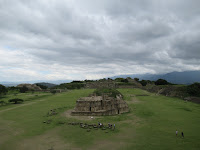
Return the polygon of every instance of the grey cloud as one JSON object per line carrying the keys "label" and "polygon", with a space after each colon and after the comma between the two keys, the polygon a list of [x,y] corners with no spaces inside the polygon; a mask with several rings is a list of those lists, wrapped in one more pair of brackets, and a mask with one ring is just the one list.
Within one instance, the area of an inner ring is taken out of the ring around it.
{"label": "grey cloud", "polygon": [[200,32],[198,31],[197,31],[193,33],[187,33],[183,35],[178,36],[172,44],[172,49],[174,50],[171,54],[172,57],[176,57],[177,58],[189,60],[190,59],[195,59],[199,60],[200,58]]}
{"label": "grey cloud", "polygon": [[[99,1],[87,0],[83,1],[59,0],[30,1],[22,0],[18,1],[10,0],[2,0],[0,3],[0,48],[8,46],[23,52],[23,55],[16,55],[16,53],[8,53],[13,58],[18,56],[17,65],[10,61],[0,62],[0,67],[19,67],[23,69],[35,67],[35,73],[39,70],[44,69],[55,71],[54,67],[67,68],[71,67],[70,71],[77,73],[81,68],[81,73],[90,76],[97,74],[112,75],[121,73],[126,74],[126,73],[151,72],[159,73],[167,71],[194,69],[198,69],[198,64],[200,56],[200,34],[198,30],[200,23],[199,1],[193,0],[185,2],[181,0],[175,1],[171,0],[167,1],[147,0],[103,0]],[[19,59],[23,59],[22,64]],[[6,50],[2,50],[4,54]],[[62,70],[58,73],[62,74]]]}
{"label": "grey cloud", "polygon": [[142,43],[144,43],[148,42],[152,40],[156,40],[157,38],[161,38],[169,35],[173,30],[170,26],[166,24],[161,22],[151,20],[153,21],[151,22],[141,22],[134,24],[130,24],[125,27],[127,28],[123,30],[119,35],[124,40],[129,42],[138,41]]}

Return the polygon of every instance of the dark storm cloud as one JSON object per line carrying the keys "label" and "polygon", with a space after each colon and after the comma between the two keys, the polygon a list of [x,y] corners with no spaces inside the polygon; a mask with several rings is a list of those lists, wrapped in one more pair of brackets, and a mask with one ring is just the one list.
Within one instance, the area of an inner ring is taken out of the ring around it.
{"label": "dark storm cloud", "polygon": [[[177,70],[184,71],[182,70],[200,69],[198,64],[200,59],[200,33],[199,29],[200,23],[200,8],[199,10],[200,1],[196,0],[187,1],[179,0],[160,1],[154,0],[100,0],[96,1],[92,0],[77,1],[69,0],[42,0],[44,1],[37,0],[33,1],[21,0],[17,1],[11,0],[0,0],[0,54],[4,56],[3,62],[0,62],[0,69],[9,72],[16,72],[16,68],[20,70],[30,72],[29,77],[47,78],[52,79],[53,77],[60,78],[71,78],[78,74],[77,78],[95,78],[120,74],[139,73],[162,73]],[[52,73],[45,76],[40,74],[41,70],[47,70]],[[8,67],[12,67],[11,71]],[[67,76],[62,75],[67,73]]]}

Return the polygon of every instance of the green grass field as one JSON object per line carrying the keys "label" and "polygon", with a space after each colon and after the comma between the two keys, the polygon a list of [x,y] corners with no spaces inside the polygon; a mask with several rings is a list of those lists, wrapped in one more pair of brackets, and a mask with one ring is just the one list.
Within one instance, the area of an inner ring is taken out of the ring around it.
{"label": "green grass field", "polygon": [[[130,112],[116,116],[94,117],[94,119],[90,119],[89,117],[71,117],[67,115],[66,111],[74,108],[77,99],[83,96],[87,96],[95,90],[90,89],[86,89],[82,90],[74,90],[64,93],[52,95],[50,94],[34,96],[28,96],[30,93],[20,95],[20,98],[27,99],[23,104],[10,105],[0,107],[0,150],[46,150],[50,149],[55,150],[80,150],[78,149],[91,150],[95,149],[102,150],[108,149],[111,150],[163,150],[200,150],[200,132],[199,128],[200,122],[200,105],[193,103],[184,101],[177,98],[173,98],[162,96],[158,96],[140,89],[118,89],[122,93],[130,108]],[[108,130],[96,130],[92,129],[90,132],[77,126],[68,125],[69,122],[97,123],[101,122],[105,124],[110,123],[116,124],[116,128],[114,131]],[[47,112],[52,109],[56,109],[59,114],[47,117]],[[183,130],[185,137],[182,139],[180,134]],[[50,124],[42,123],[48,120],[52,120]],[[12,96],[11,94],[10,97],[1,98],[1,100],[6,100]],[[175,134],[177,128],[179,132],[177,138]],[[33,97],[30,99],[26,97]]]}

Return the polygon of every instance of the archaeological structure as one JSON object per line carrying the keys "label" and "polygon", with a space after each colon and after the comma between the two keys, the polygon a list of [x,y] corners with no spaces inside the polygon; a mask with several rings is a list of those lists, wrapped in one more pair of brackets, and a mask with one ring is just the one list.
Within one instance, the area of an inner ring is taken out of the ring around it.
{"label": "archaeological structure", "polygon": [[72,115],[95,116],[113,115],[121,114],[122,113],[129,112],[129,109],[127,103],[123,100],[122,95],[117,95],[116,97],[112,97],[106,94],[100,96],[96,96],[94,93],[92,96],[88,97],[83,97],[77,100],[75,109],[71,112]]}

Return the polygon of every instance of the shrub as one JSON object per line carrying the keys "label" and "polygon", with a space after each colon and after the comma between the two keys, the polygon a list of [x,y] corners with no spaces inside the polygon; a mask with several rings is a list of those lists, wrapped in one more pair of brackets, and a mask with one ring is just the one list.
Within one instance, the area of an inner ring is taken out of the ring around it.
{"label": "shrub", "polygon": [[10,99],[9,102],[12,103],[17,104],[18,103],[22,103],[24,100],[17,98],[13,99]]}

